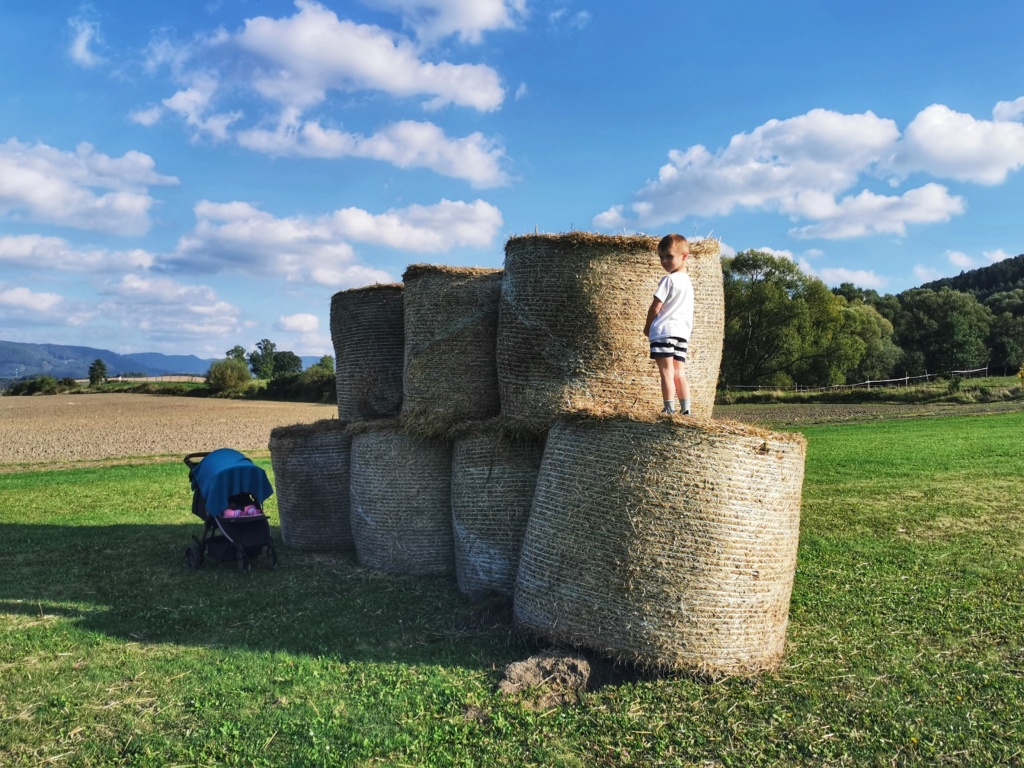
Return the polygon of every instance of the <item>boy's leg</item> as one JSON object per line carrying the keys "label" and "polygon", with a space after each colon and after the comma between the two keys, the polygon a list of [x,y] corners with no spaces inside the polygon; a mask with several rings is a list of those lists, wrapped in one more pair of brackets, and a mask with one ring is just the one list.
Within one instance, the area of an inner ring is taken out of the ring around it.
{"label": "boy's leg", "polygon": [[663,399],[666,403],[672,403],[675,398],[675,384],[674,361],[672,357],[660,357],[655,359],[659,371],[660,377],[661,388]]}
{"label": "boy's leg", "polygon": [[674,362],[674,380],[675,390],[678,395],[680,402],[681,413],[688,414],[690,407],[690,391],[688,382],[685,372],[685,363],[676,359]]}

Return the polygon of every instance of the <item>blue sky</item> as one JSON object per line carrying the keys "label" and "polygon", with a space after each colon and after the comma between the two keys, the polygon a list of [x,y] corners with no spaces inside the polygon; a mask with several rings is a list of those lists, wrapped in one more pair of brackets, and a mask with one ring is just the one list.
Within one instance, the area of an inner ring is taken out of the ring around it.
{"label": "blue sky", "polygon": [[218,357],[237,343],[251,349],[261,337],[303,355],[330,354],[329,301],[334,291],[399,278],[409,263],[500,266],[507,237],[532,231],[669,232],[721,238],[725,253],[754,248],[783,253],[832,286],[845,281],[891,293],[1024,252],[1024,63],[1022,3],[915,0],[740,2],[545,0],[184,0],[171,3],[0,0],[0,339]]}

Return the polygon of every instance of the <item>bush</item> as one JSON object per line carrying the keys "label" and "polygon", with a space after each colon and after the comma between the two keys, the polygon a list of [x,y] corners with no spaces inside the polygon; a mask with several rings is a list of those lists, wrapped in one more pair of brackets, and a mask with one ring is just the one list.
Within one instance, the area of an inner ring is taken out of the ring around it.
{"label": "bush", "polygon": [[211,391],[219,393],[237,393],[246,389],[251,379],[249,368],[245,361],[235,358],[228,358],[212,363],[206,375],[207,385]]}
{"label": "bush", "polygon": [[63,391],[55,378],[47,375],[42,375],[32,379],[19,381],[7,390],[7,394],[14,396],[24,396],[41,394],[45,395],[56,394]]}
{"label": "bush", "polygon": [[316,365],[299,374],[288,374],[276,377],[267,382],[266,389],[266,396],[273,399],[308,402],[323,402],[327,403],[336,401],[336,378],[333,371],[320,366]]}

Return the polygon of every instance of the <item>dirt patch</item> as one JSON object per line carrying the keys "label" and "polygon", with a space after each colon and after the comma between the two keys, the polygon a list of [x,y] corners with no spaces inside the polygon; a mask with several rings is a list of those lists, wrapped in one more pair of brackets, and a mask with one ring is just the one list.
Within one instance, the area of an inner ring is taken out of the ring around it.
{"label": "dirt patch", "polygon": [[270,432],[276,426],[311,422],[337,416],[337,407],[331,404],[288,403],[130,394],[91,394],[0,398],[0,470],[45,468],[73,463],[137,457],[176,456],[228,447],[246,452],[267,450]]}

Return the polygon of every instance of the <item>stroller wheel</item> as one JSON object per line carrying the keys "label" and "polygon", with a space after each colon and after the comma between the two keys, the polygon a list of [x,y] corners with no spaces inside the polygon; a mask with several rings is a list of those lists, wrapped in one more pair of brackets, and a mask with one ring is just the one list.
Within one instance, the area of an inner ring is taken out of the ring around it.
{"label": "stroller wheel", "polygon": [[275,548],[272,545],[267,548],[267,557],[268,567],[271,569],[277,569],[278,561]]}
{"label": "stroller wheel", "polygon": [[191,569],[195,569],[199,568],[204,559],[201,545],[194,537],[191,545],[186,549],[184,561],[185,566]]}

